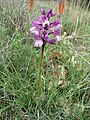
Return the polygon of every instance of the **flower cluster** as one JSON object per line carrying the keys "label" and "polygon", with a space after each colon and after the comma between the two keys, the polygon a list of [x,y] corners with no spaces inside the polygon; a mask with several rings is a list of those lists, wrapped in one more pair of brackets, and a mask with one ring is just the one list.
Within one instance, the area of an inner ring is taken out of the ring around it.
{"label": "flower cluster", "polygon": [[44,9],[41,9],[41,12],[42,16],[39,16],[37,21],[34,21],[33,19],[32,24],[33,27],[30,29],[31,33],[33,33],[34,34],[35,42],[34,46],[38,46],[41,47],[41,46],[46,44],[48,42],[50,44],[56,44],[56,42],[61,40],[61,38],[59,37],[61,26],[60,21],[59,20],[55,20],[52,22],[50,22],[50,18],[54,16],[55,16],[55,14],[53,10],[51,8],[48,12],[47,14]]}

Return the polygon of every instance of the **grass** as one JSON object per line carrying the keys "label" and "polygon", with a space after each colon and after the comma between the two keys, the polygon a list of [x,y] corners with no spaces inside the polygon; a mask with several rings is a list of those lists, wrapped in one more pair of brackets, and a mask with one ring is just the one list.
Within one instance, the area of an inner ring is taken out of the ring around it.
{"label": "grass", "polygon": [[[27,2],[25,1],[16,2],[13,4],[7,1],[1,1],[0,14],[0,73],[0,119],[3,120],[89,120],[90,118],[90,12],[86,9],[82,9],[78,6],[71,5],[66,7],[66,12],[62,18],[61,22],[63,26],[63,29],[61,33],[62,41],[56,45],[52,46],[46,45],[43,62],[43,75],[42,77],[44,82],[44,86],[43,90],[42,97],[36,100],[36,86],[39,57],[40,57],[40,48],[33,48],[33,37],[30,33],[29,30],[31,26],[30,22],[32,19],[36,19],[38,15],[40,15],[39,11],[41,7],[45,7],[47,11],[52,6],[56,12],[57,6],[56,2],[52,2],[48,4],[48,2],[40,2],[42,3],[36,2],[34,8],[30,14],[28,11]],[[64,32],[66,32],[66,36],[63,36]],[[54,19],[58,18],[57,15]]]}

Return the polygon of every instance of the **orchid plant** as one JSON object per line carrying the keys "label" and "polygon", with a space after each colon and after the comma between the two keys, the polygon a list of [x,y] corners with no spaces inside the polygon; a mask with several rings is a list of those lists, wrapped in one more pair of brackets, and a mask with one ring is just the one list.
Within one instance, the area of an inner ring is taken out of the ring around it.
{"label": "orchid plant", "polygon": [[39,11],[41,11],[42,16],[39,16],[37,21],[32,20],[32,26],[33,26],[30,30],[32,34],[33,32],[35,40],[34,46],[37,47],[42,47],[41,54],[40,62],[39,67],[39,77],[38,81],[39,80],[37,84],[37,93],[39,97],[41,95],[42,87],[42,61],[44,52],[44,48],[47,42],[48,43],[51,45],[52,44],[56,44],[58,40],[59,42],[61,39],[59,35],[60,35],[60,31],[62,27],[59,20],[54,20],[53,22],[51,21],[50,20],[51,17],[55,16],[55,12],[51,9],[46,13],[46,12],[43,8]]}

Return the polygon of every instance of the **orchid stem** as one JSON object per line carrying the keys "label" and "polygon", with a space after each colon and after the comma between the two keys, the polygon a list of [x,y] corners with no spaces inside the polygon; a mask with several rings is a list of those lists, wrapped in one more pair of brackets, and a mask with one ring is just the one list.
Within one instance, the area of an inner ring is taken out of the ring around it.
{"label": "orchid stem", "polygon": [[42,64],[44,51],[44,45],[42,45],[41,55],[40,60],[39,66],[39,70],[38,73],[39,71],[38,75],[40,76],[38,76],[39,80],[38,78],[37,91],[37,96],[40,97],[42,90]]}

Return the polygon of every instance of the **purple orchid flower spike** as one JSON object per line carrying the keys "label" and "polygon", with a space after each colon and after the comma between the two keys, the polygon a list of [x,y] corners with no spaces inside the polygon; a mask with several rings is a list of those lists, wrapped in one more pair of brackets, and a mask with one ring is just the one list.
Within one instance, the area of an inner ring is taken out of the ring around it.
{"label": "purple orchid flower spike", "polygon": [[59,35],[60,35],[60,31],[62,27],[59,20],[54,20],[53,22],[51,21],[50,20],[51,17],[55,16],[55,13],[51,8],[47,13],[43,8],[39,11],[41,11],[42,16],[38,16],[38,17],[37,21],[32,20],[34,21],[32,21],[32,26],[33,26],[30,30],[32,34],[33,32],[35,40],[34,46],[38,47],[42,47],[41,52],[41,54],[38,72],[38,79],[36,83],[36,92],[38,97],[39,95],[39,98],[42,92],[43,81],[42,80],[42,64],[43,60],[41,59],[43,59],[44,51],[45,44],[48,43],[51,45],[52,44],[56,44],[58,40],[59,42],[61,39]]}
{"label": "purple orchid flower spike", "polygon": [[35,42],[34,46],[38,47],[37,46],[41,47],[41,46],[46,44],[47,43],[52,44],[56,44],[58,40],[59,41],[62,39],[58,36],[60,35],[60,31],[62,27],[59,20],[55,20],[52,22],[50,22],[50,18],[54,16],[55,16],[55,12],[51,9],[46,13],[46,12],[43,8],[39,11],[41,11],[42,16],[39,16],[37,21],[34,21],[33,19],[32,24],[33,27],[30,29],[31,33],[32,33],[34,34]]}

